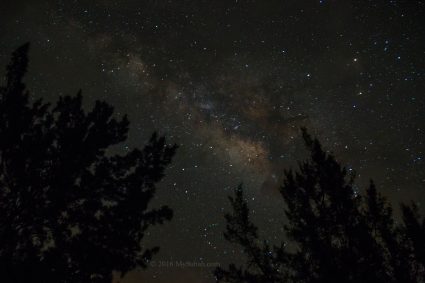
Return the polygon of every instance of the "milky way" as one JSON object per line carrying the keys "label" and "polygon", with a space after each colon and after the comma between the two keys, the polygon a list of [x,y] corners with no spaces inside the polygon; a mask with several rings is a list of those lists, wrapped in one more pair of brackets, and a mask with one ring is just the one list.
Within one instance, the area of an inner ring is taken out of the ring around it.
{"label": "milky way", "polygon": [[[244,183],[255,220],[265,231],[265,238],[272,240],[281,237],[283,219],[281,198],[277,197],[284,170],[306,156],[300,141],[299,127],[305,126],[350,169],[358,173],[358,183],[361,188],[371,177],[394,203],[414,199],[420,203],[425,201],[424,127],[425,117],[425,29],[421,21],[425,13],[423,1],[388,1],[284,0],[190,1],[129,0],[123,1],[22,1],[0,3],[0,62],[4,67],[12,50],[26,41],[31,41],[30,70],[27,81],[33,96],[53,101],[60,95],[76,93],[81,87],[87,106],[99,98],[113,104],[118,115],[128,114],[131,124],[129,140],[114,150],[123,151],[142,146],[154,129],[166,135],[169,141],[180,145],[175,161],[169,169],[155,201],[168,204],[176,212],[172,222],[152,230],[146,242],[162,246],[156,262],[184,262],[212,264],[238,261],[240,254],[238,248],[228,245],[223,238],[224,222],[223,215],[228,209],[227,197],[239,183]],[[153,266],[145,272],[134,271],[123,282],[212,282],[211,267],[189,267]]]}

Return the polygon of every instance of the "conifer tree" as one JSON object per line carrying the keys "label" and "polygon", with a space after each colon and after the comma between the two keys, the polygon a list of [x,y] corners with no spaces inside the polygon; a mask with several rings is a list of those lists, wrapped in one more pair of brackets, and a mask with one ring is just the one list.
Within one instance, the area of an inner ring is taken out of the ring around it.
{"label": "conifer tree", "polygon": [[297,171],[289,170],[285,172],[285,177],[281,191],[285,206],[285,215],[288,221],[281,239],[293,248],[288,251],[283,244],[272,249],[266,244],[262,248],[257,245],[259,241],[258,229],[250,220],[248,206],[243,197],[242,186],[235,191],[235,198],[230,198],[233,214],[226,214],[227,225],[225,235],[228,241],[241,245],[248,258],[247,265],[237,268],[235,264],[230,265],[228,269],[216,268],[215,275],[219,282],[301,282],[305,283],[356,282],[424,282],[425,220],[419,215],[417,207],[402,205],[403,220],[401,225],[396,225],[390,204],[377,190],[372,180],[363,196],[357,189],[354,183],[354,174],[348,174],[346,168],[340,165],[333,155],[324,151],[318,140],[311,137],[306,130],[302,129],[303,138],[310,155],[309,159],[300,163]]}
{"label": "conifer tree", "polygon": [[287,257],[284,248],[284,243],[280,246],[275,246],[271,247],[265,240],[261,243],[258,233],[258,228],[250,221],[248,204],[244,198],[242,184],[235,191],[235,197],[229,197],[230,202],[233,210],[233,214],[226,214],[225,218],[227,222],[226,231],[224,234],[226,240],[230,242],[241,246],[247,258],[246,268],[238,267],[234,264],[230,265],[228,271],[219,267],[215,271],[215,276],[218,281],[229,282],[247,282],[251,283],[268,282],[284,282],[286,275],[282,270],[287,262]]}
{"label": "conifer tree", "polygon": [[171,219],[172,211],[166,206],[155,209],[147,209],[156,191],[156,183],[160,181],[176,150],[176,146],[168,146],[165,139],[154,134],[143,149],[135,149],[123,155],[108,154],[108,148],[126,140],[129,124],[126,117],[119,120],[113,118],[113,108],[105,102],[97,101],[89,113],[82,110],[82,95],[61,97],[53,107],[40,99],[31,104],[23,79],[27,69],[29,44],[25,44],[15,51],[7,68],[6,83],[0,90],[0,277],[2,282],[112,282],[113,271],[123,274],[137,267],[144,267],[158,248],[145,247],[142,242],[147,228]]}
{"label": "conifer tree", "polygon": [[383,249],[378,244],[361,210],[362,198],[355,189],[354,182],[354,176],[349,176],[346,169],[337,162],[333,155],[324,152],[318,140],[310,137],[304,128],[303,137],[307,148],[311,154],[310,160],[300,163],[298,172],[287,171],[281,192],[287,206],[286,213],[289,223],[285,228],[287,237],[293,241],[297,251],[291,255],[291,268],[294,272],[293,277],[293,282],[385,282],[389,280],[384,259]]}

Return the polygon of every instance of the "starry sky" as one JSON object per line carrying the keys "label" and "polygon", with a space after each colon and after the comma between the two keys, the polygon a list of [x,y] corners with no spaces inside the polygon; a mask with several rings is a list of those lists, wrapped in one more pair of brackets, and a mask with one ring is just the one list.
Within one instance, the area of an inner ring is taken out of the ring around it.
{"label": "starry sky", "polygon": [[12,51],[24,42],[31,41],[30,66],[26,81],[33,97],[42,97],[48,101],[54,101],[61,95],[75,94],[81,87],[87,108],[98,98],[114,105],[117,117],[127,113],[131,122],[129,140],[114,150],[123,152],[143,145],[154,129],[181,146],[159,189],[155,204],[167,204],[175,210],[172,222],[152,229],[145,242],[150,245],[161,245],[161,251],[148,271],[133,271],[121,283],[147,282],[214,282],[211,271],[215,265],[242,261],[239,249],[226,243],[222,235],[225,228],[223,215],[229,208],[227,197],[238,184],[243,182],[255,222],[263,231],[262,236],[272,241],[282,239],[283,213],[282,200],[278,193],[284,169],[296,165],[296,161],[307,157],[300,139],[299,127],[305,126],[342,162],[358,173],[357,184],[361,190],[372,177],[380,189],[395,204],[413,199],[420,204],[425,201],[425,36],[425,2],[418,0],[197,0],[52,0],[42,1],[19,0],[0,2],[0,65],[5,66]]}

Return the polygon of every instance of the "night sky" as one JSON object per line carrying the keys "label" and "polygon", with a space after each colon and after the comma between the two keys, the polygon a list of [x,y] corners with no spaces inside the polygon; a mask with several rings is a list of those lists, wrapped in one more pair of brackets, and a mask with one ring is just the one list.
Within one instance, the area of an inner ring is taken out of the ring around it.
{"label": "night sky", "polygon": [[[283,237],[283,201],[278,192],[284,170],[307,156],[301,141],[299,128],[304,125],[342,162],[358,173],[357,183],[360,191],[372,177],[380,189],[397,206],[398,202],[414,199],[420,205],[425,199],[425,3],[418,0],[287,0],[122,0],[0,1],[0,66],[5,66],[12,51],[27,40],[31,42],[29,75],[25,79],[33,96],[54,102],[60,95],[74,95],[81,87],[87,108],[97,99],[105,100],[114,106],[118,116],[128,113],[131,127],[128,141],[113,150],[120,152],[143,146],[153,131],[157,130],[180,148],[159,189],[155,204],[168,204],[176,214],[171,222],[151,230],[146,240],[146,244],[162,246],[149,270],[132,272],[122,282],[214,282],[210,267],[217,263],[224,267],[230,261],[242,263],[239,248],[226,243],[222,235],[225,228],[223,215],[229,208],[227,197],[238,184],[243,181],[255,221],[263,232],[262,236],[272,241]],[[159,266],[176,262],[205,266],[181,267]]]}

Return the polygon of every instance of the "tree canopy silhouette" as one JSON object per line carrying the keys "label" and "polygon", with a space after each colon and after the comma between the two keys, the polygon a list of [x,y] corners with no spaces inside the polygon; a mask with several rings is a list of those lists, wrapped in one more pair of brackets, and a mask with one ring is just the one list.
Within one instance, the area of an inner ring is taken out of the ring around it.
{"label": "tree canopy silhouette", "polygon": [[[400,224],[395,223],[391,206],[382,195],[378,193],[372,180],[363,197],[354,186],[354,174],[348,174],[347,170],[339,164],[332,154],[325,153],[317,139],[312,139],[304,128],[303,135],[305,144],[310,153],[310,160],[300,163],[297,173],[290,170],[285,172],[285,179],[280,191],[283,196],[288,223],[285,227],[281,245],[272,247],[266,242],[260,245],[258,229],[249,218],[249,208],[243,196],[243,191],[241,186],[236,190],[234,198],[229,198],[234,212],[225,216],[227,223],[225,238],[229,241],[240,245],[246,254],[248,260],[244,268],[231,264],[228,269],[216,268],[215,275],[219,282],[304,282],[308,283],[353,282],[425,282],[425,263],[424,259],[425,241],[425,220],[419,214],[416,205],[402,205],[403,218]],[[288,242],[283,242],[284,236]],[[291,244],[291,249],[285,247]]]}
{"label": "tree canopy silhouette", "polygon": [[40,100],[31,103],[23,79],[27,69],[29,44],[25,44],[14,52],[7,68],[6,83],[0,90],[0,279],[4,282],[112,282],[113,271],[123,274],[137,267],[145,267],[152,255],[158,251],[158,247],[147,248],[140,244],[149,226],[172,219],[172,211],[166,206],[151,210],[148,206],[156,190],[156,183],[162,179],[166,168],[175,153],[176,147],[167,145],[165,138],[153,134],[147,145],[141,150],[136,148],[124,155],[114,155],[106,153],[108,148],[126,140],[129,124],[126,116],[120,120],[113,119],[113,108],[105,102],[98,101],[88,114],[82,108],[81,91],[74,97],[61,97],[53,107]]}

